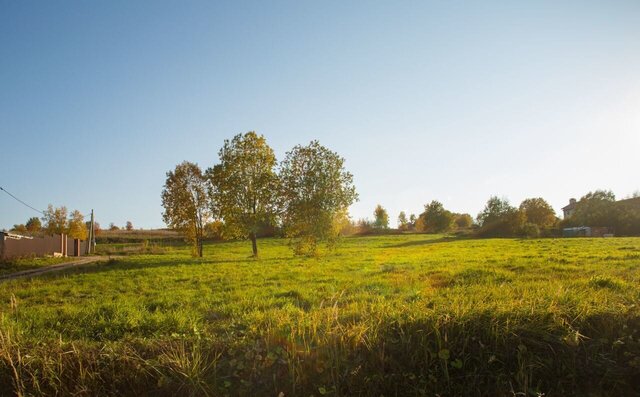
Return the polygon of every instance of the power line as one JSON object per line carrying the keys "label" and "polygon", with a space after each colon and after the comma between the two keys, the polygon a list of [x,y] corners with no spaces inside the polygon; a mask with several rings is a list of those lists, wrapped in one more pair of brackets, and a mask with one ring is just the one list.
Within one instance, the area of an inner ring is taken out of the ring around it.
{"label": "power line", "polygon": [[45,215],[44,212],[35,208],[21,200],[6,190],[2,187],[0,187],[0,190],[4,192],[17,201],[29,208],[41,214]]}

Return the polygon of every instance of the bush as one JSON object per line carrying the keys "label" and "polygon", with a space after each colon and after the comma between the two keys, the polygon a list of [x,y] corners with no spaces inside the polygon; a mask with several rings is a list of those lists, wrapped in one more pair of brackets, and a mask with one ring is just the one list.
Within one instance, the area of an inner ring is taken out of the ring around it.
{"label": "bush", "polygon": [[532,238],[536,238],[540,237],[540,228],[536,224],[527,222],[523,225],[522,230],[522,235],[525,237]]}
{"label": "bush", "polygon": [[470,214],[465,213],[463,214],[454,214],[455,218],[454,220],[455,224],[458,229],[463,229],[470,228],[473,224],[473,220]]}
{"label": "bush", "polygon": [[517,235],[521,232],[525,219],[523,212],[514,207],[509,204],[508,200],[493,196],[488,200],[484,210],[477,216],[478,222],[481,226],[477,234],[481,237],[512,237]]}

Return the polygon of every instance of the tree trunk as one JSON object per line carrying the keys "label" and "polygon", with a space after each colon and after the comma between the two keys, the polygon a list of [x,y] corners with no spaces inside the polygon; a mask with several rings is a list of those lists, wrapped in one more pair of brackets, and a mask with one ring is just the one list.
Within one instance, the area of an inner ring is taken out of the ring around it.
{"label": "tree trunk", "polygon": [[201,236],[199,239],[198,237],[198,254],[201,259],[203,256],[203,244]]}
{"label": "tree trunk", "polygon": [[250,234],[250,238],[252,243],[253,256],[255,257],[259,256],[258,255],[257,238],[255,232],[253,232]]}

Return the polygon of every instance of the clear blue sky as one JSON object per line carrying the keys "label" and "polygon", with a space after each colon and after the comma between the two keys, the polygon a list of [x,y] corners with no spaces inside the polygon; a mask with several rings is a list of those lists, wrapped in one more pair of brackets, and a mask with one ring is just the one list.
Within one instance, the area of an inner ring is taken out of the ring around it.
{"label": "clear blue sky", "polygon": [[[136,227],[162,227],[160,196],[166,172],[185,159],[211,167],[224,139],[251,129],[265,135],[280,159],[293,145],[316,139],[345,157],[361,199],[350,211],[355,218],[370,217],[377,202],[387,208],[394,222],[400,210],[418,214],[425,203],[437,198],[451,211],[478,213],[491,194],[507,197],[516,205],[526,197],[544,196],[558,211],[569,199],[598,188],[612,189],[620,199],[640,188],[640,1],[507,1],[367,2],[335,1],[250,2],[0,1],[0,185],[39,209],[53,203],[86,212],[93,207],[101,224],[133,222]],[[9,227],[37,214],[0,193],[0,228]]]}

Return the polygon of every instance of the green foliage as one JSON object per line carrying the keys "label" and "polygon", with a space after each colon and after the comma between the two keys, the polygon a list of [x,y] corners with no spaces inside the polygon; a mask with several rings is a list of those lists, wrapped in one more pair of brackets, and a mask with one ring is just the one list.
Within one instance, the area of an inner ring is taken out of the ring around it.
{"label": "green foliage", "polygon": [[67,230],[69,236],[75,239],[86,240],[88,236],[88,230],[86,225],[84,221],[84,217],[78,210],[74,210],[71,214],[68,221]]}
{"label": "green foliage", "polygon": [[473,219],[470,214],[466,213],[462,213],[464,214],[454,214],[454,220],[455,226],[459,229],[465,229],[469,228],[473,226]]}
{"label": "green foliage", "polygon": [[24,224],[15,224],[11,229],[12,232],[19,234],[24,235],[28,233],[28,230]]}
{"label": "green foliage", "polygon": [[163,255],[131,255],[109,263],[47,276],[3,283],[0,292],[0,388],[7,395],[177,395],[318,396],[322,390],[328,395],[555,396],[571,395],[626,396],[638,394],[640,362],[640,308],[637,303],[640,292],[640,239],[443,239],[443,235],[406,235],[344,238],[340,250],[317,257],[294,257],[283,239],[264,239],[259,260],[247,259],[245,242],[228,242],[205,245],[206,259],[190,259],[188,249],[176,249]]}
{"label": "green foliage", "polygon": [[67,232],[67,209],[64,205],[55,209],[50,203],[44,213],[42,220],[44,224],[44,229],[46,234],[50,235],[57,234],[62,234]]}
{"label": "green foliage", "polygon": [[365,235],[372,234],[374,230],[373,226],[373,222],[368,219],[364,218],[360,218],[355,224],[356,233],[360,235]]}
{"label": "green foliage", "polygon": [[514,211],[516,209],[512,207],[507,199],[502,199],[496,196],[491,196],[487,202],[483,210],[477,217],[478,224],[481,226],[486,226],[484,225],[500,221],[508,214]]}
{"label": "green foliage", "polygon": [[589,285],[595,288],[607,288],[615,290],[621,289],[625,287],[625,283],[613,277],[606,275],[597,275],[591,277],[588,282]]}
{"label": "green foliage", "polygon": [[540,229],[538,225],[534,223],[533,223],[528,222],[523,225],[521,229],[521,233],[524,237],[535,238],[539,237],[540,235]]}
{"label": "green foliage", "polygon": [[207,171],[210,182],[210,194],[220,215],[224,221],[226,234],[231,237],[251,238],[254,257],[258,255],[258,250],[256,240],[258,234],[265,224],[273,224],[275,220],[278,188],[278,177],[275,171],[276,157],[263,136],[259,136],[254,132],[248,132],[244,134],[239,134],[230,140],[225,140],[223,147],[219,152],[219,163]]}
{"label": "green foliage", "polygon": [[553,227],[556,222],[555,210],[542,198],[530,198],[524,200],[520,205],[519,209],[523,214],[525,222],[536,225],[541,229],[547,229]]}
{"label": "green foliage", "polygon": [[438,201],[434,200],[425,206],[425,210],[420,216],[421,221],[417,230],[432,233],[441,233],[449,231],[453,227],[455,218],[453,213],[443,208],[443,204]]}
{"label": "green foliage", "polygon": [[[67,220],[67,209],[64,205],[55,209],[50,203],[45,211],[42,219],[44,223],[44,232],[49,235],[58,234],[67,234],[71,237],[83,240],[86,240],[88,234],[88,230],[84,222],[84,217],[78,210],[74,210]],[[32,218],[29,220],[32,228],[37,229],[38,222],[36,222],[37,218]]]}
{"label": "green foliage", "polygon": [[398,216],[398,221],[397,219],[398,226],[398,230],[403,231],[409,230],[410,225],[405,212],[401,211]]}
{"label": "green foliage", "polygon": [[409,230],[416,230],[417,228],[417,224],[418,218],[415,214],[411,214],[409,218]]}
{"label": "green foliage", "polygon": [[582,197],[576,204],[575,212],[570,218],[566,219],[561,223],[566,227],[575,226],[585,226],[606,227],[611,228],[613,232],[618,235],[640,235],[640,198],[632,198],[616,201],[614,194],[610,191],[597,190]]}
{"label": "green foliage", "polygon": [[612,227],[616,221],[616,211],[615,196],[612,191],[596,190],[585,195],[577,202],[574,214],[570,218],[572,223],[579,226]]}
{"label": "green foliage", "polygon": [[484,209],[477,217],[478,222],[481,227],[478,233],[479,236],[486,237],[511,237],[520,234],[525,218],[523,213],[509,204],[508,200],[499,198],[493,195],[487,202]]}
{"label": "green foliage", "polygon": [[616,204],[616,215],[615,230],[618,235],[640,236],[640,197],[632,197],[634,198],[618,201]]}
{"label": "green foliage", "polygon": [[219,220],[214,220],[216,221],[205,223],[205,237],[216,240],[222,240],[224,237],[224,226],[223,222]]}
{"label": "green foliage", "polygon": [[374,210],[374,217],[373,228],[378,229],[389,229],[389,219],[387,211],[379,203]]}
{"label": "green foliage", "polygon": [[167,172],[167,177],[162,194],[162,206],[164,207],[163,220],[170,227],[181,231],[192,245],[192,255],[203,257],[202,241],[204,236],[204,225],[211,219],[210,203],[207,194],[206,180],[201,170],[196,164],[185,161],[175,167],[174,171]]}
{"label": "green foliage", "polygon": [[295,146],[285,157],[280,166],[280,178],[281,184],[280,195],[283,225],[287,237],[294,239],[294,253],[314,255],[317,251],[317,244],[324,241],[330,245],[335,243],[340,234],[340,227],[348,216],[347,209],[358,197],[353,184],[353,175],[344,169],[344,158],[313,140],[308,146]]}
{"label": "green foliage", "polygon": [[35,217],[31,217],[33,218],[29,218],[25,225],[28,232],[32,234],[40,232],[42,228],[42,224],[39,218]]}

